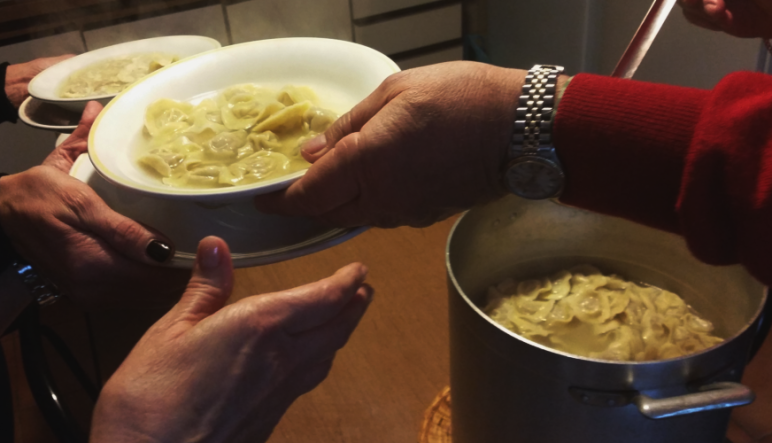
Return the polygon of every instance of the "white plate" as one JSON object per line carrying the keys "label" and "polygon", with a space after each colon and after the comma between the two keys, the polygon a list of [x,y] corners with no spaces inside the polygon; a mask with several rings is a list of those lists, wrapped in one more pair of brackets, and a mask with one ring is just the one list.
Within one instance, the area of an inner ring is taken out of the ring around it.
{"label": "white plate", "polygon": [[218,41],[208,37],[184,35],[152,38],[127,42],[87,52],[60,62],[46,69],[33,78],[28,87],[30,95],[36,98],[80,113],[91,99],[99,101],[104,105],[118,94],[109,94],[80,98],[65,98],[59,97],[59,87],[70,75],[79,70],[98,62],[119,56],[155,52],[171,54],[183,58],[221,47]]}
{"label": "white plate", "polygon": [[45,130],[49,130],[59,132],[71,132],[76,129],[81,116],[80,113],[68,110],[49,103],[38,100],[32,97],[28,97],[22,104],[19,109],[19,118],[26,124],[33,127]]}
{"label": "white plate", "polygon": [[370,48],[346,41],[316,38],[287,38],[257,41],[225,47],[188,58],[151,74],[121,93],[106,106],[93,125],[89,138],[89,154],[98,172],[109,181],[117,185],[149,195],[176,200],[198,201],[219,204],[285,188],[305,174],[305,170],[274,179],[247,185],[207,189],[179,188],[166,185],[139,165],[136,150],[145,142],[144,121],[147,107],[158,99],[165,98],[184,101],[201,99],[211,96],[230,86],[247,83],[278,89],[286,85],[309,86],[316,92],[321,106],[341,114],[345,113],[375,90],[390,75],[399,71],[398,66],[386,56]]}
{"label": "white plate", "polygon": [[[173,241],[177,250],[169,266],[184,268],[193,268],[198,242],[207,235],[215,235],[224,239],[230,246],[235,267],[248,267],[273,263],[299,257],[337,245],[365,231],[367,227],[344,229],[333,229],[322,226],[309,219],[297,217],[285,217],[263,214],[254,209],[250,200],[222,207],[208,208],[193,202],[167,200],[145,196],[116,187],[103,179],[96,172],[87,155],[83,154],[77,160],[70,171],[70,175],[90,185],[113,210],[161,231]],[[61,136],[58,143],[67,137]]]}

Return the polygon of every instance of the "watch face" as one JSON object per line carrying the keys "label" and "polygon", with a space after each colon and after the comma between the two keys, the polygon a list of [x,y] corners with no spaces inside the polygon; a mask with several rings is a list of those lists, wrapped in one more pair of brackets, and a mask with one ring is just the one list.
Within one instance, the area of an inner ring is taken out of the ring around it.
{"label": "watch face", "polygon": [[530,157],[517,159],[510,164],[505,173],[505,181],[510,191],[521,197],[529,199],[543,199],[557,196],[563,186],[564,176],[562,172],[558,166],[549,160],[538,157]]}

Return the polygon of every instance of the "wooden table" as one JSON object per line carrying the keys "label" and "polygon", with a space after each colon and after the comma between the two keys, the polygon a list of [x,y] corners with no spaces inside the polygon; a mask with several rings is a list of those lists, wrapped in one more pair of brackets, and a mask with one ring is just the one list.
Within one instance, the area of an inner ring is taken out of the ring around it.
{"label": "wooden table", "polygon": [[[371,230],[348,242],[317,254],[273,265],[237,270],[233,299],[294,287],[329,275],[342,266],[354,261],[364,262],[370,269],[368,281],[376,290],[374,301],[347,345],[338,354],[329,377],[316,389],[298,399],[279,423],[268,443],[416,443],[425,411],[435,397],[449,382],[449,354],[447,299],[444,260],[445,243],[454,219],[423,229]],[[98,362],[93,361],[82,313],[64,303],[58,303],[43,317],[61,334],[90,375],[99,372],[103,381],[109,377],[144,331],[162,315],[163,311],[106,313],[90,316]],[[27,389],[14,336],[8,336],[1,342],[10,358],[17,434],[16,442],[31,443],[51,442],[53,438]],[[766,340],[765,346],[746,371],[744,383],[754,389],[761,412],[772,409],[772,388],[769,382],[769,369],[772,365],[772,340]],[[57,358],[50,361],[63,396],[83,427],[88,428],[92,404]],[[735,443],[772,443],[772,435],[761,439],[749,438],[734,422],[729,435]],[[742,408],[746,416],[755,412]]]}
{"label": "wooden table", "polygon": [[342,266],[355,261],[365,263],[370,269],[368,281],[376,290],[374,301],[347,345],[337,355],[334,366],[328,378],[317,388],[296,401],[279,424],[268,442],[275,443],[323,442],[328,443],[346,442],[377,443],[416,442],[424,412],[434,398],[449,382],[449,357],[447,298],[444,258],[445,242],[455,218],[424,229],[401,228],[390,230],[372,229],[346,243],[316,254],[282,263],[237,271],[233,300],[253,294],[285,289],[326,277]]}

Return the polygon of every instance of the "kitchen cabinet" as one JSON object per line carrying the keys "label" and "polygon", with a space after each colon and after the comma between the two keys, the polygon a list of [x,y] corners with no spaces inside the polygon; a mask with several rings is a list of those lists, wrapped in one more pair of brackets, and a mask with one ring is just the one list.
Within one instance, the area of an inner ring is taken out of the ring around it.
{"label": "kitchen cabinet", "polygon": [[227,5],[226,10],[232,37],[232,44],[261,39],[291,37],[315,37],[330,38],[351,41],[352,37],[350,12],[348,0],[254,0]]}
{"label": "kitchen cabinet", "polygon": [[355,41],[378,50],[388,55],[395,54],[462,38],[461,4],[456,4],[448,6],[377,22],[372,24],[354,25],[354,31]]}
{"label": "kitchen cabinet", "polygon": [[351,0],[352,18],[356,20],[391,12],[427,4],[436,0]]}
{"label": "kitchen cabinet", "polygon": [[213,38],[223,45],[228,45],[228,37],[224,19],[222,6],[216,5],[165,15],[84,31],[83,38],[89,51],[128,41],[160,36],[181,35],[201,35]]}

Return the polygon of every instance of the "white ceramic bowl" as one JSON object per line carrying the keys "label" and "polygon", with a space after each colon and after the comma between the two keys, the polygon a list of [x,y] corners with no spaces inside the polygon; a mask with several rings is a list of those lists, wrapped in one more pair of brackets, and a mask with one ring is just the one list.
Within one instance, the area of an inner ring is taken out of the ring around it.
{"label": "white ceramic bowl", "polygon": [[[190,269],[194,266],[198,242],[206,236],[215,235],[226,241],[230,248],[234,267],[239,268],[270,264],[300,257],[329,248],[348,240],[365,231],[367,227],[338,229],[329,227],[305,217],[288,217],[259,213],[250,200],[240,204],[208,208],[194,202],[162,199],[130,192],[106,182],[94,169],[85,153],[75,161],[69,174],[89,185],[111,209],[132,219],[154,228],[167,235],[175,246],[175,256],[166,266]],[[60,137],[59,142],[65,140],[67,135]]]}
{"label": "white ceramic bowl", "polygon": [[98,62],[119,56],[135,54],[161,52],[175,55],[182,59],[200,53],[221,47],[218,41],[208,37],[183,35],[152,38],[123,43],[87,52],[61,62],[45,70],[32,79],[28,87],[30,95],[34,98],[60,106],[73,111],[82,112],[87,102],[91,100],[96,100],[106,105],[116,94],[110,94],[81,98],[65,98],[59,97],[59,89],[62,84],[70,75],[79,70]]}
{"label": "white ceramic bowl", "polygon": [[304,174],[305,170],[255,184],[225,188],[201,189],[176,188],[166,185],[140,167],[136,159],[136,150],[143,140],[143,127],[146,108],[155,101],[162,98],[181,100],[203,100],[232,85],[251,83],[278,89],[286,85],[310,86],[316,93],[322,106],[342,115],[376,89],[385,78],[399,70],[396,64],[383,54],[364,46],[344,41],[314,38],[287,38],[257,41],[225,47],[186,59],[152,74],[123,92],[110,102],[94,123],[89,138],[89,155],[97,171],[107,180],[117,185],[151,195],[177,199],[186,199],[215,204],[226,204],[258,194],[285,188]]}

